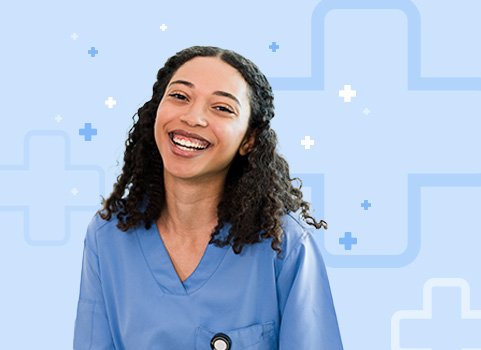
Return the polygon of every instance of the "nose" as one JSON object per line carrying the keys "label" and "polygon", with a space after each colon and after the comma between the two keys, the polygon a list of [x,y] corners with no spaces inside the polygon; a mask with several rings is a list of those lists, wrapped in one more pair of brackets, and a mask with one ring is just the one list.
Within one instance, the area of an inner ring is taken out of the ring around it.
{"label": "nose", "polygon": [[196,102],[198,103],[193,103],[186,113],[184,114],[180,117],[181,121],[185,122],[186,123],[190,126],[207,126],[207,122],[201,101]]}

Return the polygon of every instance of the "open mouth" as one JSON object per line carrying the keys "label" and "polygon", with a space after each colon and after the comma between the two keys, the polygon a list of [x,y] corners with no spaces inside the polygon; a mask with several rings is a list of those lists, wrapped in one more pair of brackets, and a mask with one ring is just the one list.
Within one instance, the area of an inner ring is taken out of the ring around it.
{"label": "open mouth", "polygon": [[201,145],[200,142],[195,144],[189,141],[178,141],[174,140],[174,134],[172,133],[168,133],[170,139],[174,146],[182,150],[187,151],[195,152],[198,151],[203,151],[209,148],[211,145],[210,143],[206,146]]}

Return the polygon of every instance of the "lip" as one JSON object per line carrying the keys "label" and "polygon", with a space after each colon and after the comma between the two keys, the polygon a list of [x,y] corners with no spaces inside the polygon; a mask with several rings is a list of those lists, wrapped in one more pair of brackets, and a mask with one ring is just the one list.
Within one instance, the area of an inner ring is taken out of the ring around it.
{"label": "lip", "polygon": [[181,148],[177,147],[170,136],[171,133],[169,133],[169,145],[171,152],[172,152],[178,156],[180,156],[186,158],[191,158],[196,157],[202,155],[202,153],[207,152],[211,145],[211,144],[205,149],[202,151],[190,151],[182,150]]}
{"label": "lip", "polygon": [[175,133],[176,134],[182,135],[186,137],[197,139],[206,142],[208,142],[210,147],[211,142],[207,140],[201,136],[197,134],[188,132],[184,130],[178,129],[174,129],[176,130],[172,130],[169,132],[169,136],[170,136]]}

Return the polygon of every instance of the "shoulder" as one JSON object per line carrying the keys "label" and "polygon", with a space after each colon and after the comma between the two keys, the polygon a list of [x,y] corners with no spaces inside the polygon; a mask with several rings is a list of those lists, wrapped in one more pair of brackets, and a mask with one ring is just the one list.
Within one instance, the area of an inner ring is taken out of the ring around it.
{"label": "shoulder", "polygon": [[114,213],[110,220],[106,220],[101,217],[98,210],[93,216],[90,221],[87,227],[87,231],[85,237],[85,245],[89,248],[97,252],[102,241],[110,240],[110,241],[116,237],[120,237],[121,230],[117,227],[118,219]]}
{"label": "shoulder", "polygon": [[286,256],[305,241],[308,237],[312,235],[316,228],[306,222],[299,212],[291,212],[282,216],[282,224],[281,226],[283,231],[282,238],[282,248]]}
{"label": "shoulder", "polygon": [[304,219],[300,214],[300,212],[291,212],[282,216],[282,241],[281,245],[282,253],[280,257],[276,258],[276,270],[280,271],[285,263],[286,261],[299,256],[306,247],[315,244],[314,235],[318,233],[316,228],[304,221]]}

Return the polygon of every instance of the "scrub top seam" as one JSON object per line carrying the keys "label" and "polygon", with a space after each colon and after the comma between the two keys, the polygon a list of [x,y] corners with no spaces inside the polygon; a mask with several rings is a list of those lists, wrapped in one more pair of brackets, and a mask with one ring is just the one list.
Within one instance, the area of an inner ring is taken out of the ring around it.
{"label": "scrub top seam", "polygon": [[[100,217],[100,213],[97,211],[94,215],[94,220],[100,222],[98,225],[94,225],[96,226],[96,231],[99,230],[109,223],[113,223],[112,218],[109,220],[104,220],[104,219]],[[96,218],[98,219],[95,219]]]}
{"label": "scrub top seam", "polygon": [[86,244],[85,245],[85,249],[89,251],[95,256],[95,260],[94,262],[90,261],[90,263],[94,263],[97,265],[96,268],[98,272],[98,274],[96,274],[96,276],[99,282],[100,286],[102,286],[102,280],[101,275],[99,258],[97,253],[91,248]]}
{"label": "scrub top seam", "polygon": [[89,332],[89,336],[88,349],[91,349],[92,347],[93,337],[94,325],[95,317],[94,319],[96,303],[93,303],[92,309],[90,317],[92,317],[89,319],[94,320],[91,322],[91,326]]}
{"label": "scrub top seam", "polygon": [[290,258],[297,249],[299,248],[309,235],[310,233],[298,220],[289,213],[288,215],[297,223],[302,231],[302,233],[298,239],[293,243],[293,247],[283,260],[283,262],[281,268],[278,273],[276,277],[276,280],[280,275],[285,265]]}

